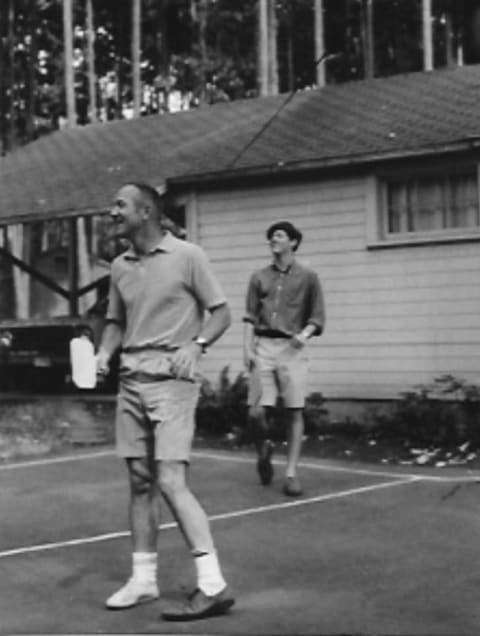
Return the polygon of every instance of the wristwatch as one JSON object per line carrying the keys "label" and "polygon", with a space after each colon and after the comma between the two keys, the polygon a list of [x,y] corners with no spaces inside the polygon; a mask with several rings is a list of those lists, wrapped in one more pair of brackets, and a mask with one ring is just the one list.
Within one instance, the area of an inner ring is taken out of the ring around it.
{"label": "wristwatch", "polygon": [[208,342],[206,338],[201,336],[199,336],[194,339],[194,342],[200,346],[202,350],[203,353],[206,353],[208,346]]}

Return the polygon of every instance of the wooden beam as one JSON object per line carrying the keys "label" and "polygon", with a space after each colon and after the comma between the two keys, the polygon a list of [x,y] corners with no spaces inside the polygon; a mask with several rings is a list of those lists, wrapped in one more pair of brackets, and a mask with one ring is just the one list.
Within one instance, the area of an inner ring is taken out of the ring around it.
{"label": "wooden beam", "polygon": [[69,300],[70,316],[78,316],[79,311],[78,292],[78,238],[77,219],[73,218],[69,220],[69,254],[68,258],[69,272],[69,286],[70,290],[69,295]]}
{"label": "wooden beam", "polygon": [[103,283],[107,281],[110,277],[109,275],[106,275],[88,284],[81,288],[77,290],[78,297],[82,296],[97,288]]}
{"label": "wooden beam", "polygon": [[41,282],[47,287],[68,300],[70,297],[70,293],[59,285],[54,281],[46,276],[23,261],[14,256],[4,247],[0,247],[0,254],[8,259],[16,266],[27,273],[33,278]]}

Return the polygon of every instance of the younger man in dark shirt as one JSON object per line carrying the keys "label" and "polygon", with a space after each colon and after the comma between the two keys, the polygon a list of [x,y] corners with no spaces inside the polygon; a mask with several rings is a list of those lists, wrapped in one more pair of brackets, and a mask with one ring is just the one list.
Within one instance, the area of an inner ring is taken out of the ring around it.
{"label": "younger man in dark shirt", "polygon": [[304,427],[303,414],[307,387],[308,355],[306,344],[309,338],[322,333],[325,321],[323,297],[320,283],[316,273],[295,261],[295,253],[302,239],[302,233],[288,221],[280,221],[269,227],[266,234],[273,256],[273,263],[252,275],[247,292],[244,337],[244,361],[250,376],[249,404],[252,417],[257,420],[258,441],[257,445],[258,455],[257,467],[261,482],[267,486],[273,478],[271,459],[273,444],[268,438],[266,422],[266,410],[275,406],[278,396],[282,397],[288,416],[288,448],[286,474],[283,489],[284,494],[291,496],[302,495],[302,487],[296,472],[300,454]]}

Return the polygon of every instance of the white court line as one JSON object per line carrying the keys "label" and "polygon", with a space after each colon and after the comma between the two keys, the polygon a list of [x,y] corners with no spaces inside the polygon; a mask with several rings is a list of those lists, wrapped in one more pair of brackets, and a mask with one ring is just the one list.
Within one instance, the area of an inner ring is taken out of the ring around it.
{"label": "white court line", "polygon": [[[343,466],[337,466],[330,464],[318,462],[313,463],[302,461],[297,465],[302,468],[335,472],[342,472],[363,475],[383,477],[413,478],[421,480],[443,483],[459,483],[480,482],[480,472],[476,474],[463,476],[433,475],[421,473],[386,471],[371,469],[365,469]],[[12,470],[21,468],[43,466],[98,458],[117,455],[114,450],[107,450],[97,452],[34,460],[28,460],[4,465],[0,465],[0,470]],[[192,457],[240,463],[254,464],[257,460],[248,457],[228,454],[193,451]],[[273,460],[274,465],[280,465],[281,462]]]}
{"label": "white court line", "polygon": [[[318,462],[313,463],[302,461],[297,465],[302,468],[335,472],[342,472],[363,475],[383,477],[412,478],[416,480],[421,480],[439,482],[471,482],[480,481],[480,472],[476,475],[460,476],[447,476],[433,475],[418,473],[386,471],[371,469],[365,469],[343,466],[337,466],[330,464]],[[225,454],[220,454],[197,451],[192,455],[199,458],[211,459],[244,463],[256,463],[255,459],[239,456],[232,456]],[[273,460],[273,465],[281,465],[282,462]]]}
{"label": "white court line", "polygon": [[[246,508],[210,516],[210,522],[241,517],[269,512],[283,509],[304,506],[361,494],[373,491],[419,481],[415,476],[403,479],[396,479],[392,481],[384,482],[342,491],[329,493],[308,498],[250,508]],[[53,550],[65,547],[79,546],[107,541],[130,536],[130,531],[122,531],[100,535],[35,545],[11,549],[0,552],[0,559],[9,557]],[[158,526],[161,531],[177,526],[176,521]]]}
{"label": "white court line", "polygon": [[46,465],[64,463],[73,461],[88,460],[113,455],[116,453],[112,450],[107,450],[91,453],[86,453],[75,455],[68,455],[60,457],[47,458],[34,460],[27,460],[8,464],[0,465],[0,471],[17,469],[21,468],[42,466]]}

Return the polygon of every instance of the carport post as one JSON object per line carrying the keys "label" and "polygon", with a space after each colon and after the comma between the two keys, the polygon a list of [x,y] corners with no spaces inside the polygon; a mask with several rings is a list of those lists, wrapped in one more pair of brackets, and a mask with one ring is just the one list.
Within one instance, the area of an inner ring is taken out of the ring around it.
{"label": "carport post", "polygon": [[69,255],[68,259],[69,273],[69,304],[70,316],[74,317],[78,316],[79,303],[78,288],[78,245],[77,218],[75,217],[69,219],[69,234],[70,238],[69,245]]}

